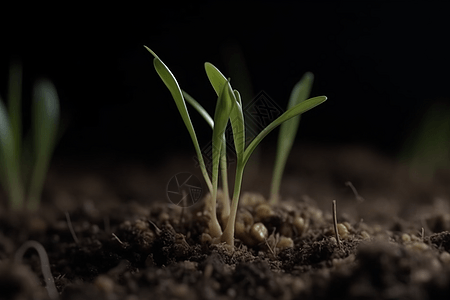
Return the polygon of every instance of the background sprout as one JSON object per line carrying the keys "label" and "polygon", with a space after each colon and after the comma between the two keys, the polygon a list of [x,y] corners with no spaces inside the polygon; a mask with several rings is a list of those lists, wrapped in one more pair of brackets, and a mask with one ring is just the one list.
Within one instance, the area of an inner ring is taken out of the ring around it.
{"label": "background sprout", "polygon": [[[299,115],[285,122],[280,126],[275,163],[272,179],[270,194],[270,203],[273,204],[277,203],[279,198],[279,191],[282,177],[286,163],[294,142],[300,120],[300,115]],[[291,93],[287,108],[288,110],[298,104],[305,100],[309,97],[314,78],[313,73],[307,72],[294,87]]]}
{"label": "background sprout", "polygon": [[[54,86],[49,80],[40,80],[34,85],[32,107],[32,132],[34,148],[34,152],[30,149],[23,149],[22,144],[21,91],[22,69],[19,64],[12,64],[10,68],[10,79],[8,97],[8,112],[0,98],[0,166],[0,182],[8,194],[11,209],[20,209],[24,208],[33,211],[38,208],[45,178],[55,145],[57,130],[59,122],[59,100]],[[32,153],[32,167],[29,174],[22,172],[22,168],[26,170],[28,161],[23,158],[28,153]],[[27,192],[24,187],[24,182],[30,184]],[[28,191],[26,204],[23,199]]]}

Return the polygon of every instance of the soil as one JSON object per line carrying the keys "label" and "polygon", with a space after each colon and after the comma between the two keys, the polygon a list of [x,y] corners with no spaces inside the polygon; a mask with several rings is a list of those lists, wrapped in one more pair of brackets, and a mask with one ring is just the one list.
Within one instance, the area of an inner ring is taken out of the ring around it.
{"label": "soil", "polygon": [[[304,146],[293,151],[282,186],[282,201],[271,207],[266,202],[273,157],[251,162],[244,179],[244,190],[239,208],[238,221],[243,225],[233,249],[222,244],[212,244],[207,234],[207,216],[204,212],[203,201],[184,209],[169,203],[165,195],[166,182],[179,171],[192,170],[192,158],[170,160],[156,168],[132,163],[87,163],[56,161],[49,175],[41,207],[37,214],[10,212],[5,206],[5,196],[1,194],[0,233],[0,299],[49,299],[37,252],[33,249],[26,252],[21,263],[14,259],[17,248],[32,239],[42,244],[48,254],[51,270],[60,299],[295,299],[450,299],[450,172],[441,170],[432,178],[424,178],[392,160],[360,147],[322,147]],[[333,229],[332,200],[337,200],[338,242]],[[255,233],[254,224],[263,224],[268,234],[262,237]]]}

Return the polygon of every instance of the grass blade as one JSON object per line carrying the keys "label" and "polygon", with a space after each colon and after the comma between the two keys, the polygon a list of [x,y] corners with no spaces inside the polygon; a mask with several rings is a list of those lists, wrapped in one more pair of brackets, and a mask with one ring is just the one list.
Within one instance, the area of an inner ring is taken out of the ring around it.
{"label": "grass blade", "polygon": [[178,83],[175,78],[171,72],[168,68],[150,48],[144,46],[154,57],[153,61],[155,69],[161,79],[169,90],[175,102],[179,112],[188,131],[191,137],[196,153],[203,176],[206,182],[211,193],[212,191],[212,186],[211,181],[207,172],[199,144],[197,139],[196,134],[188,113],[183,95]]}
{"label": "grass blade", "polygon": [[49,80],[41,80],[35,84],[32,106],[33,122],[33,130],[35,153],[35,164],[32,172],[30,184],[29,196],[27,205],[30,210],[34,210],[38,207],[44,183],[49,166],[51,157],[55,147],[59,121],[60,112],[59,99],[54,85]]}
{"label": "grass blade", "polygon": [[205,64],[205,70],[207,74],[208,78],[216,93],[218,97],[219,96],[223,89],[224,83],[225,85],[227,81],[226,77],[212,64],[207,62]]}
{"label": "grass blade", "polygon": [[184,98],[190,105],[195,108],[200,115],[201,115],[211,128],[212,130],[214,126],[214,122],[212,118],[209,114],[194,98],[184,91],[182,91]]}
{"label": "grass blade", "polygon": [[18,163],[19,162],[15,149],[16,146],[7,111],[1,99],[0,100],[0,155],[2,164],[0,168],[2,183],[3,186],[8,193],[9,202],[12,209],[19,209],[23,207],[23,191],[20,178],[20,167]]}
{"label": "grass blade", "polygon": [[[290,152],[294,142],[300,120],[300,115],[292,118],[281,124],[278,139],[277,149],[275,163],[272,180],[271,189],[271,202],[274,203],[277,201],[283,172]],[[307,72],[294,87],[291,93],[287,109],[289,109],[304,101],[309,97],[314,78],[312,73]]]}
{"label": "grass blade", "polygon": [[21,153],[22,129],[22,100],[21,102],[22,94],[22,65],[19,63],[12,63],[10,67],[9,74],[8,102],[9,118],[10,120],[11,130],[14,138],[16,155],[18,159],[21,157]]}
{"label": "grass blade", "polygon": [[268,135],[271,131],[284,122],[315,107],[328,99],[324,96],[319,96],[307,100],[300,103],[288,110],[275,120],[271,123],[258,134],[248,146],[244,154],[244,164],[246,164],[251,155],[263,138]]}
{"label": "grass blade", "polygon": [[235,105],[234,105],[230,115],[230,121],[232,126],[233,136],[236,154],[238,161],[242,162],[244,154],[245,148],[245,133],[244,120],[242,108],[241,103],[241,98],[239,92],[236,90],[233,91],[235,98]]}

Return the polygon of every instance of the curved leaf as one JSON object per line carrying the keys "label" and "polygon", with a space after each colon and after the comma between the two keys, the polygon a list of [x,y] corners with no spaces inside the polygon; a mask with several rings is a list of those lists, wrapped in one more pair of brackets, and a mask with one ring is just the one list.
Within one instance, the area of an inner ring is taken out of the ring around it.
{"label": "curved leaf", "polygon": [[206,169],[199,144],[197,139],[196,134],[188,113],[182,92],[175,78],[169,69],[149,47],[144,46],[154,57],[153,61],[155,70],[166,86],[169,90],[175,102],[180,114],[189,133],[195,149],[199,162],[202,174],[207,184],[210,191],[212,191],[212,185],[208,175]]}
{"label": "curved leaf", "polygon": [[230,115],[230,121],[232,126],[234,143],[237,157],[238,161],[242,161],[245,149],[245,133],[244,120],[242,108],[241,103],[241,98],[239,92],[236,90],[234,90],[235,105],[234,105]]}
{"label": "curved leaf", "polygon": [[27,205],[29,209],[34,210],[38,207],[46,174],[48,170],[51,157],[54,150],[59,122],[60,109],[58,96],[54,86],[49,80],[41,80],[34,85],[34,93],[32,109],[33,111],[33,134],[35,150],[35,161],[31,176],[29,196]]}
{"label": "curved leaf", "polygon": [[[286,163],[288,157],[294,142],[300,120],[300,114],[281,124],[278,139],[275,163],[272,179],[271,190],[271,196],[272,200],[277,199],[282,176]],[[308,99],[311,89],[314,77],[312,73],[308,72],[303,75],[303,76],[299,82],[295,85],[291,93],[287,109],[289,109],[302,102]]]}
{"label": "curved leaf", "polygon": [[205,70],[207,74],[208,78],[216,93],[219,96],[223,89],[223,85],[226,84],[227,80],[225,76],[212,64],[206,61],[205,66]]}
{"label": "curved leaf", "polygon": [[324,102],[327,98],[324,96],[318,96],[320,97],[315,97],[307,100],[298,104],[287,111],[271,123],[256,136],[254,140],[250,143],[245,151],[244,156],[244,164],[246,163],[257,146],[267,134],[269,134],[271,131],[284,122],[294,117],[311,109]]}
{"label": "curved leaf", "polygon": [[16,146],[6,107],[3,104],[3,102],[0,98],[0,160],[1,164],[0,169],[1,174],[0,177],[1,182],[4,186],[4,189],[8,191],[9,201],[13,209],[21,208],[23,204],[23,195],[20,177],[20,170],[19,161],[15,149]]}
{"label": "curved leaf", "polygon": [[191,96],[183,90],[182,91],[183,95],[185,100],[193,107],[197,110],[197,112],[201,115],[211,128],[215,127],[214,126],[214,122],[212,118],[206,110]]}
{"label": "curved leaf", "polygon": [[[218,99],[215,111],[214,120],[214,124],[212,141],[213,161],[213,173],[214,171],[214,167],[218,167],[218,163],[222,144],[223,135],[226,129],[230,115],[236,101],[234,94],[229,83],[230,82],[226,82]],[[217,160],[217,165],[215,164]]]}

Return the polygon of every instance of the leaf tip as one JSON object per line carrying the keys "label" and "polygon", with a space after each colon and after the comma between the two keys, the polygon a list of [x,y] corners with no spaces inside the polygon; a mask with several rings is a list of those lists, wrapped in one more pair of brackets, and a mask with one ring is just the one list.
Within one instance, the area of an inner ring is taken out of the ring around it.
{"label": "leaf tip", "polygon": [[159,59],[159,58],[154,51],[153,51],[148,47],[145,45],[143,45],[146,49],[147,50],[151,53],[154,57]]}

